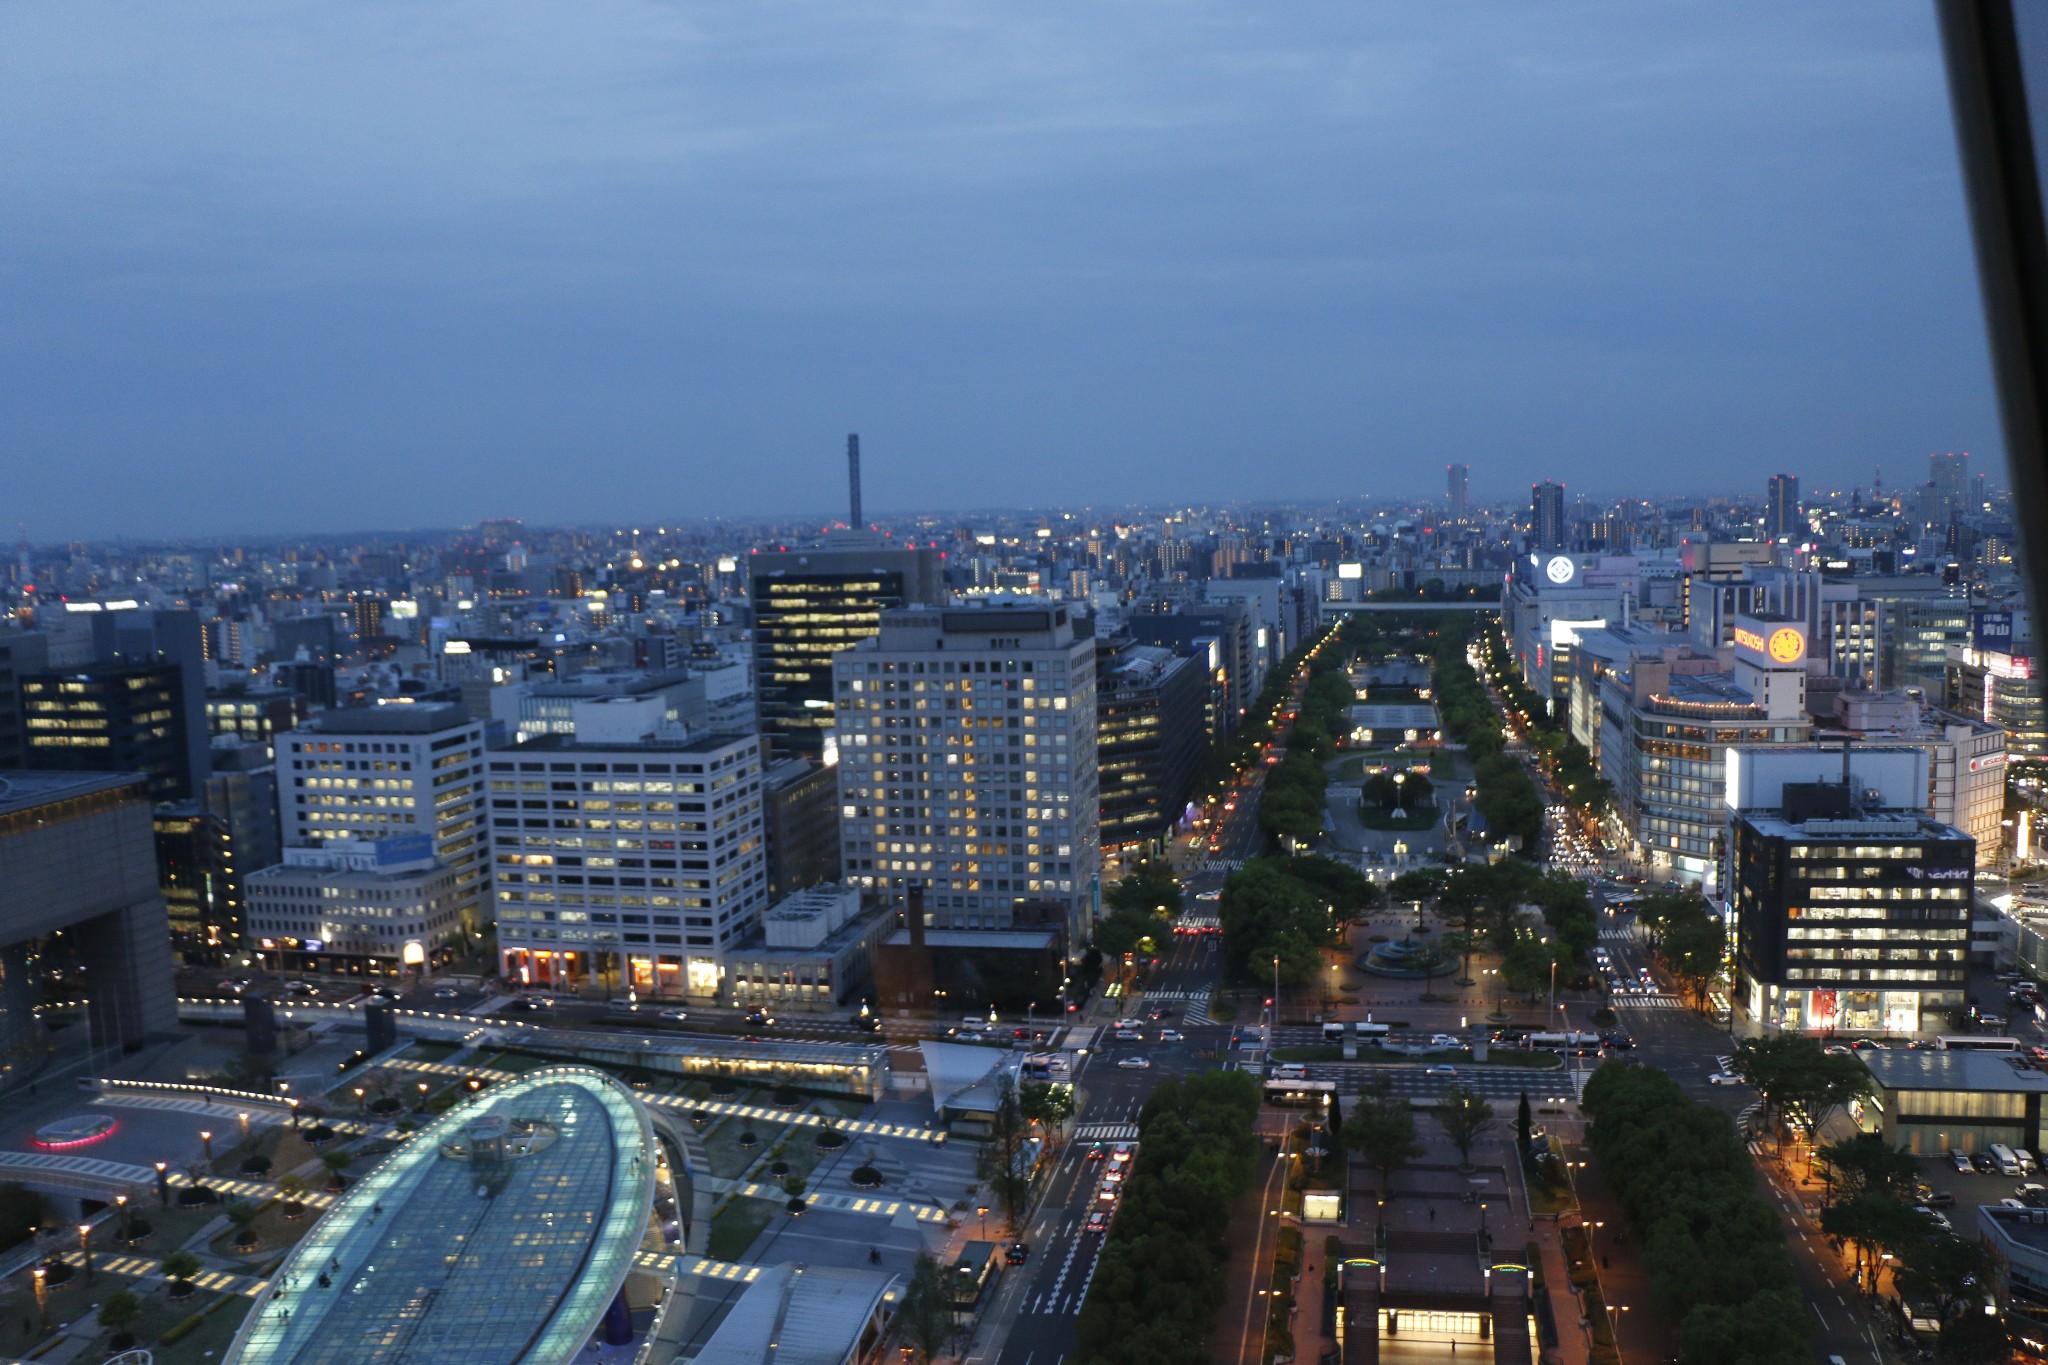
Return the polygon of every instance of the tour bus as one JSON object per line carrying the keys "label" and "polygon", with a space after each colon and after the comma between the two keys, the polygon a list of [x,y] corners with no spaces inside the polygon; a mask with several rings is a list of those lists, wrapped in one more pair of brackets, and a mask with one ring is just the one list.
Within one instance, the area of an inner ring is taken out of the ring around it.
{"label": "tour bus", "polygon": [[1982,1035],[1941,1035],[1936,1040],[1936,1049],[1948,1051],[1966,1051],[2019,1052],[2022,1047],[2020,1040],[2010,1036]]}
{"label": "tour bus", "polygon": [[1353,1024],[1354,1033],[1359,1039],[1376,1042],[1382,1042],[1389,1036],[1390,1028],[1387,1024],[1368,1021],[1360,1021]]}
{"label": "tour bus", "polygon": [[1992,1143],[1989,1147],[1989,1153],[1997,1167],[1999,1175],[2017,1177],[2024,1174],[2023,1168],[2013,1150],[2004,1144]]}
{"label": "tour bus", "polygon": [[1322,1033],[1323,1041],[1327,1043],[1341,1043],[1345,1037],[1345,1027],[1342,1022],[1332,1021],[1325,1021],[1322,1026]]}
{"label": "tour bus", "polygon": [[1277,1107],[1308,1108],[1319,1106],[1334,1099],[1337,1084],[1332,1081],[1312,1081],[1296,1078],[1292,1079],[1275,1076],[1264,1083],[1264,1101],[1267,1105]]}
{"label": "tour bus", "polygon": [[1583,1055],[1597,1052],[1602,1045],[1600,1036],[1596,1033],[1568,1032],[1536,1032],[1530,1034],[1523,1044],[1529,1048],[1539,1050],[1556,1050],[1576,1053]]}

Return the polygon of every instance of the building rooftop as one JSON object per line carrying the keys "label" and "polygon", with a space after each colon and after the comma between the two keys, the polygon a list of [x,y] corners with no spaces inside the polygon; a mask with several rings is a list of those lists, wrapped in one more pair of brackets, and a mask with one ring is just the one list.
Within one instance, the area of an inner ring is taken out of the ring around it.
{"label": "building rooftop", "polygon": [[8,814],[148,781],[146,775],[138,773],[93,774],[40,770],[10,770],[0,773],[0,814]]}
{"label": "building rooftop", "polygon": [[1858,1054],[1884,1089],[2029,1092],[2048,1093],[2048,1074],[2033,1068],[2020,1053],[2011,1052],[1879,1049]]}
{"label": "building rooftop", "polygon": [[466,724],[470,719],[466,708],[458,703],[411,703],[347,708],[319,713],[304,722],[300,728],[327,734],[426,734]]}
{"label": "building rooftop", "polygon": [[876,1308],[900,1291],[897,1277],[879,1270],[782,1264],[766,1268],[748,1285],[695,1357],[704,1362],[771,1362],[775,1365],[838,1365],[852,1358]]}
{"label": "building rooftop", "polygon": [[716,752],[738,744],[760,742],[752,735],[708,733],[685,739],[663,739],[624,741],[579,741],[572,735],[552,733],[537,735],[500,750],[493,751],[492,757],[546,753],[574,754],[625,751],[656,753],[702,754]]}
{"label": "building rooftop", "polygon": [[[973,930],[927,929],[924,936],[927,946],[935,948],[972,949],[978,948],[1016,950],[1051,949],[1056,947],[1058,936],[1055,930],[1021,927],[1020,928]],[[907,946],[910,941],[908,928],[902,928],[892,933],[885,942],[890,946]]]}
{"label": "building rooftop", "polygon": [[1376,702],[1368,701],[1355,704],[1350,709],[1350,717],[1354,727],[1370,729],[1435,729],[1440,724],[1435,708],[1432,704],[1413,702]]}
{"label": "building rooftop", "polygon": [[[649,1228],[657,1155],[650,1119],[628,1089],[595,1070],[563,1067],[534,1072],[456,1107],[407,1141],[322,1217],[273,1276],[225,1356],[234,1365],[393,1365],[402,1361],[445,1360],[474,1365],[556,1365],[576,1359],[615,1299]],[[506,1133],[530,1133],[524,1141],[507,1141],[503,1159],[486,1163],[462,1146],[473,1122],[487,1116],[506,1119]]]}

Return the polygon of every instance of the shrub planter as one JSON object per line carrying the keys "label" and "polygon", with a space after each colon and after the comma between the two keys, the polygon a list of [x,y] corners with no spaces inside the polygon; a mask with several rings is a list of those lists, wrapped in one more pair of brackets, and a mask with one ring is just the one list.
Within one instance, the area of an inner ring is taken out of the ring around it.
{"label": "shrub planter", "polygon": [[712,1099],[724,1101],[730,1100],[736,1097],[738,1093],[738,1085],[729,1081],[718,1081],[712,1083],[709,1093]]}
{"label": "shrub planter", "polygon": [[346,1190],[348,1183],[346,1178],[337,1172],[336,1174],[331,1175],[326,1187],[329,1192],[338,1194]]}
{"label": "shrub planter", "polygon": [[61,1261],[45,1262],[45,1284],[49,1287],[54,1287],[68,1282],[76,1274],[75,1268]]}
{"label": "shrub planter", "polygon": [[774,1094],[773,1101],[777,1106],[785,1108],[795,1108],[801,1103],[801,1098],[797,1091],[786,1087],[777,1090]]}
{"label": "shrub planter", "polygon": [[306,1205],[298,1200],[286,1200],[281,1207],[281,1214],[287,1221],[294,1221],[305,1215]]}
{"label": "shrub planter", "polygon": [[772,1162],[769,1168],[771,1175],[779,1178],[789,1174],[791,1167],[787,1161],[778,1159]]}
{"label": "shrub planter", "polygon": [[193,1281],[182,1279],[176,1279],[169,1282],[167,1289],[167,1296],[170,1301],[177,1302],[190,1298],[196,1291],[196,1286]]}
{"label": "shrub planter", "polygon": [[336,1134],[335,1130],[324,1124],[318,1124],[304,1132],[303,1137],[307,1144],[317,1150],[335,1138]]}
{"label": "shrub planter", "polygon": [[133,1333],[122,1331],[112,1337],[105,1348],[105,1353],[109,1356],[115,1356],[133,1349],[137,1343],[137,1339]]}
{"label": "shrub planter", "polygon": [[850,1184],[856,1188],[867,1190],[880,1188],[884,1182],[884,1178],[878,1169],[870,1165],[863,1165],[854,1169],[849,1178]]}
{"label": "shrub planter", "polygon": [[273,1163],[270,1157],[259,1154],[255,1154],[245,1159],[239,1164],[239,1170],[243,1175],[258,1176],[265,1175],[271,1170]]}
{"label": "shrub planter", "polygon": [[791,1216],[801,1215],[807,1207],[806,1201],[801,1197],[792,1196],[787,1202],[786,1209]]}
{"label": "shrub planter", "polygon": [[216,1202],[217,1196],[212,1190],[200,1186],[186,1186],[179,1189],[176,1196],[176,1201],[179,1206],[185,1208],[192,1208]]}
{"label": "shrub planter", "polygon": [[750,1131],[746,1131],[739,1135],[736,1144],[741,1150],[750,1150],[761,1146],[761,1141],[757,1135]]}
{"label": "shrub planter", "polygon": [[234,1238],[233,1245],[236,1250],[242,1252],[254,1251],[260,1244],[260,1238],[253,1228],[240,1231]]}
{"label": "shrub planter", "polygon": [[707,1110],[697,1109],[690,1116],[691,1122],[700,1129],[709,1125],[713,1120],[714,1116]]}
{"label": "shrub planter", "polygon": [[145,1241],[153,1232],[153,1226],[148,1220],[141,1218],[133,1218],[129,1222],[125,1235],[118,1235],[117,1239],[125,1246],[133,1247]]}
{"label": "shrub planter", "polygon": [[389,1097],[383,1097],[371,1102],[368,1107],[368,1112],[374,1116],[388,1118],[402,1112],[404,1106],[399,1100]]}
{"label": "shrub planter", "polygon": [[835,1129],[822,1129],[815,1136],[814,1143],[818,1150],[823,1151],[839,1149],[847,1145],[849,1140],[846,1136]]}

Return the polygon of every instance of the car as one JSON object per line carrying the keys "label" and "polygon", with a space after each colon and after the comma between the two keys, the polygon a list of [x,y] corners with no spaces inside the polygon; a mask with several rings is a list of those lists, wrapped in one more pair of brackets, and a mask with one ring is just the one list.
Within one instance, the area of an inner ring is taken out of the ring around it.
{"label": "car", "polygon": [[299,980],[287,982],[285,989],[287,994],[296,997],[306,997],[318,995],[318,987],[312,983]]}
{"label": "car", "polygon": [[1423,1073],[1426,1076],[1439,1076],[1456,1077],[1458,1073],[1456,1066],[1445,1064],[1426,1066]]}
{"label": "car", "polygon": [[684,1022],[688,1017],[687,1011],[679,1008],[664,1008],[658,1012],[658,1018],[664,1022],[679,1023]]}
{"label": "car", "polygon": [[2018,1199],[2011,1197],[2003,1197],[1998,1202],[1998,1206],[2016,1209],[2024,1209],[2030,1207]]}
{"label": "car", "polygon": [[756,1010],[748,1015],[745,1022],[751,1026],[760,1027],[773,1027],[776,1021],[769,1013],[763,1010]]}
{"label": "car", "polygon": [[1974,1156],[1975,1168],[1979,1173],[1988,1174],[1998,1174],[1997,1163],[1989,1153],[1981,1153]]}
{"label": "car", "polygon": [[1114,1203],[1120,1194],[1120,1183],[1112,1181],[1105,1181],[1099,1186],[1096,1197],[1100,1202]]}
{"label": "car", "polygon": [[1824,1049],[1825,1053],[1832,1056],[1848,1056],[1853,1054],[1853,1049],[1846,1045],[1840,1044],[1831,1044]]}
{"label": "car", "polygon": [[625,997],[611,998],[606,1003],[606,1009],[609,1013],[620,1014],[630,1014],[638,1012],[642,1007],[642,1003],[635,998]]}
{"label": "car", "polygon": [[1220,889],[1212,889],[1196,893],[1194,899],[1198,901],[1215,901],[1220,900]]}
{"label": "car", "polygon": [[1168,1028],[1160,1030],[1159,1039],[1160,1043],[1175,1043],[1183,1041],[1183,1035],[1175,1029]]}
{"label": "car", "polygon": [[1601,1035],[1602,1044],[1609,1049],[1618,1050],[1632,1050],[1635,1046],[1633,1040],[1628,1034],[1617,1032],[1611,1032]]}
{"label": "car", "polygon": [[1111,1150],[1111,1159],[1118,1163],[1127,1163],[1132,1159],[1134,1152],[1133,1144],[1126,1142],[1119,1142],[1114,1144]]}
{"label": "car", "polygon": [[1030,1255],[1030,1247],[1023,1243],[1014,1243],[1005,1251],[1005,1259],[1008,1264],[1019,1265],[1027,1263]]}
{"label": "car", "polygon": [[957,1041],[975,1043],[984,1041],[985,1035],[978,1031],[962,1030],[955,1035]]}
{"label": "car", "polygon": [[1084,1159],[1092,1161],[1099,1161],[1106,1160],[1109,1154],[1107,1148],[1101,1143],[1097,1142],[1092,1144],[1084,1154]]}
{"label": "car", "polygon": [[1144,1035],[1142,1031],[1135,1028],[1126,1028],[1120,1027],[1114,1032],[1115,1039],[1119,1041],[1144,1041]]}
{"label": "car", "polygon": [[1140,1055],[1135,1055],[1121,1058],[1117,1063],[1118,1067],[1124,1069],[1149,1069],[1152,1065],[1149,1059]]}
{"label": "car", "polygon": [[460,993],[455,987],[445,985],[435,989],[433,993],[434,998],[438,1000],[454,1000],[458,998]]}
{"label": "car", "polygon": [[854,1027],[861,1032],[877,1033],[881,1031],[883,1026],[880,1017],[873,1015],[862,1015],[856,1017],[852,1022]]}
{"label": "car", "polygon": [[1951,1192],[1943,1190],[1937,1190],[1927,1193],[1920,1202],[1931,1209],[1937,1209],[1953,1207],[1956,1203],[1956,1196]]}
{"label": "car", "polygon": [[231,995],[241,995],[248,989],[249,983],[245,978],[227,978],[219,983],[219,989]]}
{"label": "car", "polygon": [[1959,1173],[1973,1173],[1976,1169],[1967,1155],[1959,1151],[1950,1152],[1951,1161],[1954,1167]]}
{"label": "car", "polygon": [[1431,1036],[1430,1044],[1431,1048],[1454,1048],[1460,1046],[1460,1041],[1455,1036],[1443,1033],[1436,1033]]}
{"label": "car", "polygon": [[1927,1218],[1946,1231],[1953,1232],[1953,1225],[1950,1219],[1945,1215],[1925,1206],[1920,1206],[1914,1210]]}
{"label": "car", "polygon": [[1724,1071],[1710,1074],[1707,1079],[1711,1085],[1737,1085],[1743,1083],[1743,1077],[1737,1073]]}
{"label": "car", "polygon": [[1104,1184],[1121,1184],[1125,1178],[1126,1168],[1115,1163],[1109,1163],[1106,1167],[1102,1178]]}
{"label": "car", "polygon": [[1110,1220],[1109,1214],[1101,1210],[1094,1210],[1088,1217],[1085,1227],[1085,1231],[1092,1234],[1106,1233]]}

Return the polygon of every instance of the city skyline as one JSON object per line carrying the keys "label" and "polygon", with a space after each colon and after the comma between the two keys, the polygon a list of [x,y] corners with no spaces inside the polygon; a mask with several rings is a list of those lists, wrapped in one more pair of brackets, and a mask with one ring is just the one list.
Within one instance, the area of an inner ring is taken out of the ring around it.
{"label": "city skyline", "polygon": [[[1594,2],[1454,27],[1438,15],[1308,10],[1284,21],[1200,5],[1173,13],[992,15],[966,22],[928,12],[715,15],[629,6],[569,17],[540,8],[248,15],[229,5],[81,24],[61,9],[9,14],[0,117],[22,155],[0,198],[13,302],[0,324],[12,514],[36,540],[452,524],[492,511],[569,524],[615,523],[652,504],[670,518],[831,513],[844,432],[869,442],[868,504],[885,516],[1030,478],[1091,504],[1441,494],[1440,466],[1469,462],[1477,502],[1545,477],[1577,490],[1708,467],[1744,488],[1783,468],[1822,488],[1952,448],[2000,462],[1954,147],[1931,18],[1917,6],[1850,14],[1753,5],[1685,15]],[[816,477],[815,508],[785,505]]]}

